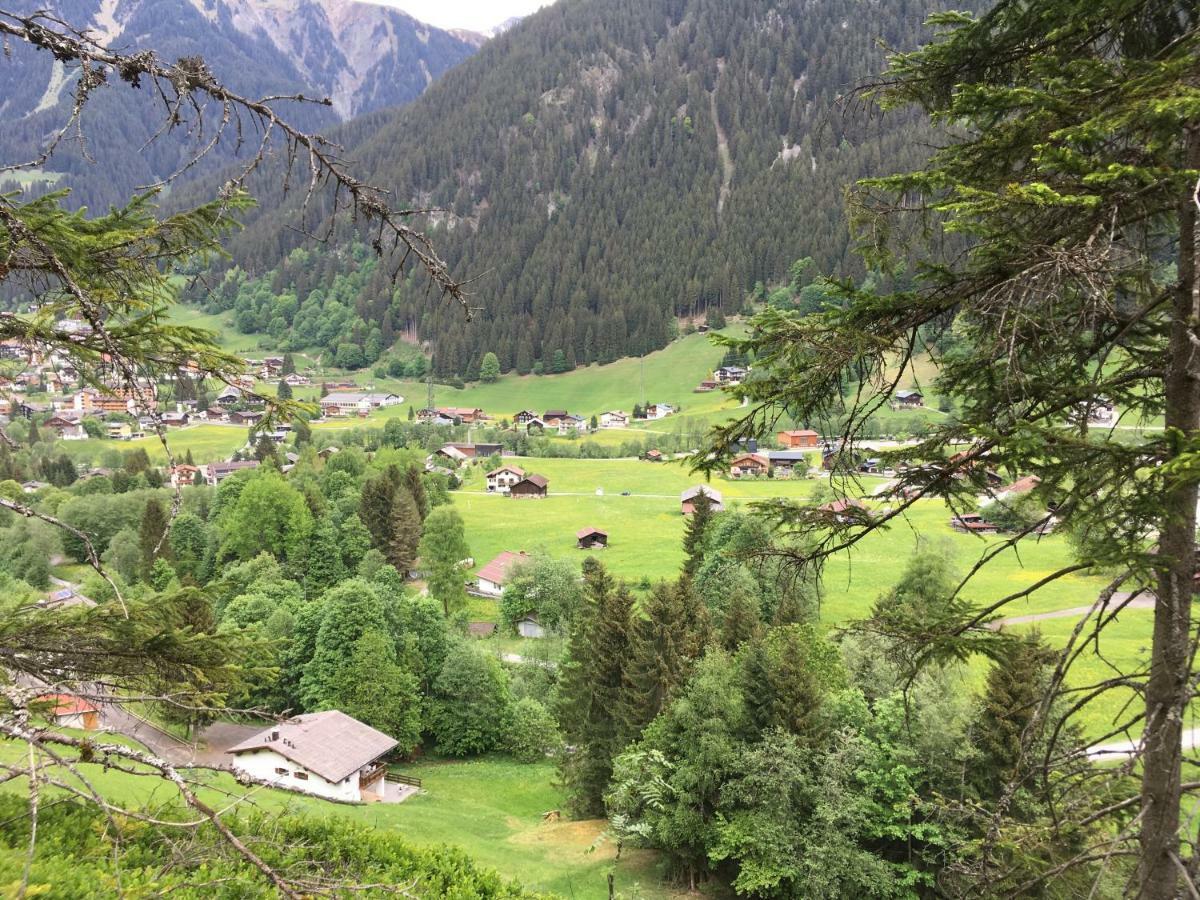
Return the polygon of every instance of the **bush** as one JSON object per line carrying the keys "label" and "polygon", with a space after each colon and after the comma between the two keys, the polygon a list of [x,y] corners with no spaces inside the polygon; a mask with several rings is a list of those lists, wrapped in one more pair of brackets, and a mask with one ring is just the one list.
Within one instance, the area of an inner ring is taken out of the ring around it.
{"label": "bush", "polygon": [[556,721],[547,709],[538,701],[530,697],[525,697],[511,705],[505,728],[503,748],[521,762],[535,762],[545,757],[548,751],[556,750],[559,740]]}

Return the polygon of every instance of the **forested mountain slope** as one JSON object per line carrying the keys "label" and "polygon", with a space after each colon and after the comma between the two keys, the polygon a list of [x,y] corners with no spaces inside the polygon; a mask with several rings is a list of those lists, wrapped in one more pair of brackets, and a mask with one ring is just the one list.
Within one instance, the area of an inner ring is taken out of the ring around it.
{"label": "forested mountain slope", "polygon": [[[89,28],[103,45],[121,49],[148,48],[167,60],[200,55],[220,80],[247,96],[299,93],[332,100],[332,108],[291,104],[287,114],[309,128],[328,127],[356,114],[412,101],[439,75],[474,52],[476,47],[449,33],[423,24],[396,9],[346,0],[16,0],[15,12],[45,11],[79,28]],[[74,188],[74,202],[94,207],[123,200],[136,187],[174,173],[199,144],[176,133],[144,146],[162,124],[163,109],[147,88],[139,91],[119,83],[97,92],[83,119],[90,164],[74,142],[65,142],[43,169],[66,174],[57,184]],[[17,43],[0,63],[0,163],[11,164],[37,158],[49,136],[67,120],[78,73],[46,54]],[[213,163],[230,159],[232,140],[214,153]]]}
{"label": "forested mountain slope", "polygon": [[[702,314],[711,305],[737,310],[748,287],[781,277],[794,259],[812,255],[822,271],[853,273],[843,212],[843,190],[856,177],[909,167],[926,153],[927,125],[898,115],[881,122],[837,103],[839,97],[884,64],[878,41],[909,48],[928,35],[922,25],[935,0],[863,3],[852,0],[560,0],[491,42],[407,109],[358,119],[341,130],[341,138],[366,178],[392,188],[398,201],[447,209],[429,218],[440,249],[461,277],[479,276],[475,300],[484,310],[472,325],[418,283],[393,287],[385,271],[363,274],[360,262],[315,248],[271,274],[272,291],[296,295],[277,311],[261,291],[246,316],[263,328],[309,298],[349,303],[363,330],[415,334],[434,343],[434,365],[440,373],[476,373],[483,353],[494,350],[505,369],[523,370],[561,350],[577,364],[650,351],[668,342],[679,316]],[[293,212],[266,210],[238,243],[238,261],[252,276],[270,272],[302,237],[282,225]],[[249,293],[243,283],[226,285],[216,304],[245,303]],[[351,293],[338,288],[347,278],[362,283]]]}

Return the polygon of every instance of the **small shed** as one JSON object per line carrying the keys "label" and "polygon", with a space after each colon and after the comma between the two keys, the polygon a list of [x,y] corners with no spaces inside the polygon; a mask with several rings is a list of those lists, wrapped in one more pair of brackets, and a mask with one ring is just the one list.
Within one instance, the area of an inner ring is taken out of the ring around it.
{"label": "small shed", "polygon": [[516,622],[516,628],[518,633],[521,637],[538,639],[546,637],[545,628],[541,625],[536,615],[531,614],[523,617]]}
{"label": "small shed", "polygon": [[509,490],[509,496],[516,499],[545,498],[548,494],[548,479],[544,476],[533,474],[529,474],[512,485]]}
{"label": "small shed", "polygon": [[724,510],[722,492],[708,486],[700,485],[686,490],[681,493],[681,511],[683,515],[689,515],[694,512],[697,497],[702,493],[708,497],[711,512],[720,512]]}
{"label": "small shed", "polygon": [[496,623],[492,622],[470,622],[468,625],[468,635],[473,638],[480,639],[486,638],[495,634],[497,629]]}
{"label": "small shed", "polygon": [[608,533],[602,530],[592,527],[585,527],[576,532],[577,543],[578,549],[602,549],[607,547],[608,541]]}

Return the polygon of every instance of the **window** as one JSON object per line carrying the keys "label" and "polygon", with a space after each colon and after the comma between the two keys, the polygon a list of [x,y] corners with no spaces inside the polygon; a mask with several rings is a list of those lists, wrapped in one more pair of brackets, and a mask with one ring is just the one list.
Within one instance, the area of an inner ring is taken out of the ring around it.
{"label": "window", "polygon": [[291,774],[288,769],[280,767],[276,767],[274,771],[276,775],[287,777]]}
{"label": "window", "polygon": [[308,780],[308,773],[303,771],[297,771],[294,773],[294,777],[299,780]]}

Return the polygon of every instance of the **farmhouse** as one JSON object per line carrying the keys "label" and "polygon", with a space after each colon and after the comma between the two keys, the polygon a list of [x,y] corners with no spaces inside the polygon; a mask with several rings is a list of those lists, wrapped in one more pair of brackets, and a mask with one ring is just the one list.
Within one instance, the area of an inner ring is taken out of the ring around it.
{"label": "farmhouse", "polygon": [[1088,424],[1101,425],[1111,425],[1115,421],[1116,415],[1115,405],[1109,400],[1104,398],[1097,398],[1089,403],[1083,404],[1086,411]]}
{"label": "farmhouse", "polygon": [[386,766],[381,759],[398,745],[396,740],[337,710],[294,716],[228,749],[235,758],[232,767],[257,779],[272,782],[277,786],[343,802],[358,802],[382,799],[384,795]]}
{"label": "farmhouse", "polygon": [[570,413],[567,410],[554,409],[546,411],[540,418],[546,426],[557,427],[562,419],[570,417]]}
{"label": "farmhouse", "polygon": [[861,501],[848,497],[844,497],[823,505],[817,509],[822,512],[832,515],[835,521],[842,522],[854,520],[856,512],[864,512],[868,509]]}
{"label": "farmhouse", "polygon": [[782,451],[768,451],[767,458],[774,469],[776,477],[787,477],[792,475],[797,468],[802,473],[806,472],[809,464],[807,453],[799,450],[784,450]]}
{"label": "farmhouse", "polygon": [[452,418],[445,416],[435,409],[427,408],[423,408],[416,413],[417,421],[422,424],[445,426],[449,426],[455,424]]}
{"label": "farmhouse", "polygon": [[733,365],[729,366],[722,366],[715,370],[713,374],[713,379],[723,384],[736,384],[741,382],[745,378],[748,373],[748,369],[740,366]]}
{"label": "farmhouse", "polygon": [[460,451],[467,459],[471,460],[484,458],[495,455],[501,455],[504,447],[500,444],[490,443],[450,443],[445,446],[452,447]]}
{"label": "farmhouse", "polygon": [[465,424],[473,424],[481,421],[487,418],[483,410],[478,408],[467,408],[447,407],[445,408],[438,408],[434,411],[445,418]]}
{"label": "farmhouse", "polygon": [[646,461],[655,462],[661,462],[663,459],[663,454],[658,449],[652,449],[645,452],[644,457]]}
{"label": "farmhouse", "polygon": [[525,426],[527,433],[531,433],[535,431],[544,431],[549,425],[545,420],[539,417],[534,417],[526,422]]}
{"label": "farmhouse", "polygon": [[1035,475],[1029,475],[1018,479],[1000,489],[996,494],[997,499],[1004,499],[1010,497],[1020,496],[1031,492],[1041,483],[1041,479]]}
{"label": "farmhouse", "polygon": [[576,532],[577,546],[580,549],[602,549],[607,547],[608,541],[608,533],[602,530],[592,527],[586,527]]}
{"label": "farmhouse", "polygon": [[223,407],[230,407],[241,401],[243,397],[243,389],[233,386],[227,386],[216,396],[216,402]]}
{"label": "farmhouse", "polygon": [[730,464],[730,477],[735,479],[745,476],[752,476],[765,475],[770,467],[768,457],[755,453],[744,453],[734,458]]}
{"label": "farmhouse", "polygon": [[894,396],[893,408],[901,409],[912,409],[924,407],[924,399],[922,393],[916,390],[903,390],[895,392]]}
{"label": "farmhouse", "polygon": [[186,464],[177,464],[171,467],[170,476],[170,482],[173,487],[183,485],[190,486],[194,484],[196,474],[203,472],[203,468],[194,465]]}
{"label": "farmhouse", "polygon": [[535,411],[528,410],[522,410],[514,415],[513,420],[513,425],[522,426],[528,425],[532,421],[540,418]]}
{"label": "farmhouse", "polygon": [[247,460],[234,462],[212,463],[202,467],[206,483],[210,486],[215,486],[229,476],[240,470],[256,468],[261,464],[258,460]]}
{"label": "farmhouse", "polygon": [[265,413],[261,411],[251,410],[242,410],[233,412],[229,416],[229,421],[234,424],[250,426],[256,425],[265,417]]}
{"label": "farmhouse", "polygon": [[817,431],[806,430],[787,430],[779,432],[777,436],[780,446],[786,449],[819,449],[821,437]]}
{"label": "farmhouse", "polygon": [[182,427],[188,425],[190,417],[187,412],[180,411],[178,412],[164,412],[161,416],[161,420],[164,426],[171,427]]}
{"label": "farmhouse", "polygon": [[123,440],[129,440],[132,436],[132,426],[127,422],[113,422],[108,424],[107,429],[107,435],[110,439]]}
{"label": "farmhouse", "polygon": [[623,411],[615,410],[606,412],[600,415],[598,423],[601,428],[624,428],[628,426],[629,422],[629,415]]}
{"label": "farmhouse", "polygon": [[89,436],[79,420],[67,414],[63,413],[54,416],[46,421],[45,426],[54,431],[60,440],[84,440]]}
{"label": "farmhouse", "polygon": [[486,490],[490,493],[508,493],[511,487],[520,481],[526,476],[524,470],[515,466],[505,465],[486,473]]}
{"label": "farmhouse", "polygon": [[524,477],[510,486],[508,493],[510,497],[519,499],[534,498],[545,498],[548,494],[548,480],[545,476],[531,474]]}
{"label": "farmhouse", "polygon": [[431,461],[435,457],[452,463],[455,468],[470,459],[465,452],[455,445],[447,444],[430,456]]}
{"label": "farmhouse", "polygon": [[663,403],[651,404],[646,406],[644,414],[644,419],[651,420],[662,419],[674,413],[675,409],[671,405]]}
{"label": "farmhouse", "polygon": [[369,393],[340,391],[331,393],[318,401],[323,414],[328,417],[347,416],[356,415],[366,417],[372,410],[394,406],[401,402],[402,398],[394,393]]}
{"label": "farmhouse", "polygon": [[694,512],[696,499],[701,493],[705,494],[709,499],[711,512],[719,512],[724,510],[722,492],[708,486],[700,485],[687,489],[681,493],[681,511],[683,515],[689,515]]}
{"label": "farmhouse", "polygon": [[476,589],[478,593],[488,596],[497,597],[503,593],[503,589],[512,568],[519,563],[528,560],[529,556],[523,551],[515,552],[504,550],[483,567],[477,574]]}
{"label": "farmhouse", "polygon": [[965,533],[988,534],[994,534],[998,532],[998,527],[994,524],[985,520],[982,515],[975,513],[970,513],[952,517],[950,524],[954,530]]}
{"label": "farmhouse", "polygon": [[92,731],[98,729],[100,724],[100,714],[98,708],[87,700],[71,694],[55,693],[40,695],[34,702],[44,705],[47,717],[58,727]]}

